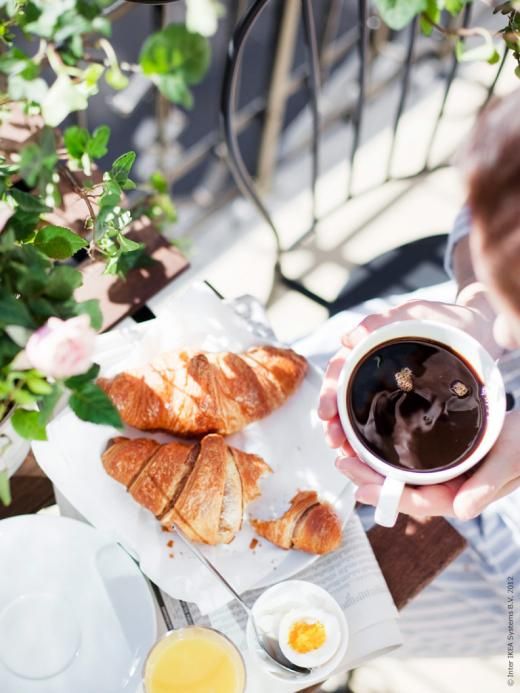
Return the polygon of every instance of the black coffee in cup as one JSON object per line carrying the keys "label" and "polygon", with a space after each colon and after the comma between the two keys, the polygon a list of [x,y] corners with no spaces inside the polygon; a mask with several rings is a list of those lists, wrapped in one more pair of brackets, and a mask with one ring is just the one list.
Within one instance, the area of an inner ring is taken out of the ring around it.
{"label": "black coffee in cup", "polygon": [[380,345],[365,356],[353,372],[347,394],[347,407],[350,419],[359,438],[370,451],[384,461],[399,468],[428,471],[446,468],[460,463],[476,448],[483,434],[486,420],[486,403],[482,384],[469,364],[447,346],[429,340],[408,338],[393,340]]}

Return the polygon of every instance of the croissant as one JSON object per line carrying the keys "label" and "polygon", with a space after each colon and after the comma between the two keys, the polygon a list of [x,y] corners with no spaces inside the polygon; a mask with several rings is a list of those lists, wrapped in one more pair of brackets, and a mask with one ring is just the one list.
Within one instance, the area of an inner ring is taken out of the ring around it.
{"label": "croissant", "polygon": [[340,520],[330,505],[319,500],[317,493],[313,491],[299,491],[290,502],[290,507],[281,518],[269,521],[251,520],[251,524],[257,533],[269,541],[284,549],[296,549],[315,554],[323,554],[331,552],[338,548],[341,542],[342,532]]}
{"label": "croissant", "polygon": [[168,530],[176,523],[191,540],[208,544],[230,543],[241,527],[244,510],[248,503],[260,494],[258,483],[263,474],[272,471],[262,458],[229,446],[219,434],[206,435],[200,442],[188,442],[176,441],[164,444],[144,438],[132,439],[121,437],[113,438],[102,457],[104,468],[109,475],[126,486],[127,490],[138,503],[152,512]]}
{"label": "croissant", "polygon": [[98,383],[112,400],[125,423],[141,430],[164,430],[183,437],[200,437],[209,433],[230,434],[240,431],[251,422],[261,419],[283,404],[296,389],[304,378],[307,368],[307,361],[292,350],[268,346],[257,346],[241,354],[229,352],[216,353],[183,351],[164,354],[142,368],[118,374],[112,379],[99,379]]}

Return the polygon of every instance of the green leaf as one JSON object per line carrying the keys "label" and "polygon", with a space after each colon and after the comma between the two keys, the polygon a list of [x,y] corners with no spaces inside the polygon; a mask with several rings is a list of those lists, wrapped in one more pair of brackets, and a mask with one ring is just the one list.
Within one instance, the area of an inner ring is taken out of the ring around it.
{"label": "green leaf", "polygon": [[399,30],[403,28],[418,14],[424,11],[427,6],[427,0],[374,0],[382,20],[390,27],[395,30]]}
{"label": "green leaf", "polygon": [[463,9],[464,5],[472,0],[444,0],[444,4],[445,8],[448,12],[454,16],[456,15]]}
{"label": "green leaf", "polygon": [[74,290],[82,284],[82,274],[77,270],[68,266],[59,266],[54,268],[52,272],[49,276],[49,280],[44,292],[49,298],[60,301],[64,301],[71,297]]}
{"label": "green leaf", "polygon": [[72,126],[65,129],[63,136],[65,146],[70,156],[74,159],[80,159],[86,150],[89,138],[89,134],[87,130],[78,126]]}
{"label": "green leaf", "polygon": [[113,163],[110,171],[110,175],[119,185],[123,185],[127,180],[131,169],[136,157],[136,153],[133,151],[129,151],[118,157]]}
{"label": "green leaf", "polygon": [[419,21],[420,29],[425,36],[430,36],[433,31],[433,27],[432,22],[438,23],[441,17],[441,10],[438,4],[438,0],[427,0],[426,9],[421,15]]}
{"label": "green leaf", "polygon": [[142,249],[145,247],[143,243],[134,241],[126,236],[122,234],[118,234],[118,240],[120,248],[124,252],[129,252]]}
{"label": "green leaf", "polygon": [[107,84],[111,87],[116,90],[120,90],[124,89],[128,86],[129,82],[128,77],[122,73],[120,69],[116,66],[112,66],[106,70],[105,75],[105,80]]}
{"label": "green leaf", "polygon": [[149,179],[149,182],[152,188],[159,193],[168,193],[168,185],[166,177],[161,172],[157,171],[152,174]]}
{"label": "green leaf", "polygon": [[8,93],[11,98],[16,101],[25,101],[34,102],[40,105],[45,99],[48,92],[48,88],[47,84],[42,78],[30,79],[26,79],[21,75],[11,75],[8,79]]}
{"label": "green leaf", "polygon": [[26,241],[32,236],[40,219],[40,212],[28,212],[18,207],[14,215],[9,220],[7,228],[13,231],[17,241]]}
{"label": "green leaf", "polygon": [[39,409],[40,421],[42,424],[46,424],[52,416],[57,403],[59,400],[62,393],[62,389],[60,385],[54,382],[51,387],[51,392],[39,399],[38,404]]}
{"label": "green leaf", "polygon": [[29,187],[34,187],[36,184],[42,168],[42,156],[40,147],[35,143],[30,143],[21,150],[20,167],[20,173],[22,177],[26,182]]}
{"label": "green leaf", "polygon": [[55,146],[55,137],[51,128],[46,127],[42,129],[39,139],[39,143],[31,142],[22,148],[20,155],[20,172],[25,181],[30,187],[34,187],[40,178],[46,174],[45,182],[49,182],[58,158]]}
{"label": "green leaf", "polygon": [[110,138],[111,131],[109,125],[101,125],[93,131],[92,135],[89,138],[86,147],[86,153],[93,159],[98,159],[106,155],[108,150],[107,146]]}
{"label": "green leaf", "polygon": [[14,429],[21,437],[31,440],[47,440],[45,426],[40,420],[40,416],[38,411],[30,411],[22,409],[17,409],[10,420]]}
{"label": "green leaf", "polygon": [[68,228],[50,225],[44,227],[38,231],[34,241],[35,247],[52,259],[63,260],[72,256],[79,250],[88,246],[88,244],[85,240]]}
{"label": "green leaf", "polygon": [[153,265],[156,261],[148,255],[146,248],[145,247],[127,252],[123,252],[110,258],[105,267],[105,273],[117,275],[121,277],[125,277],[131,269],[146,267]]}
{"label": "green leaf", "polygon": [[164,76],[160,76],[155,80],[160,91],[166,98],[172,102],[180,105],[187,109],[191,109],[193,106],[193,96],[183,77],[179,75],[166,75]]}
{"label": "green leaf", "polygon": [[1,288],[0,293],[0,325],[18,325],[29,328],[35,328],[35,323],[27,307],[24,303],[21,298],[17,298],[6,290]]}
{"label": "green leaf", "polygon": [[57,126],[72,112],[86,109],[88,104],[87,94],[85,92],[84,83],[74,84],[66,74],[60,74],[51,86],[41,104],[42,113],[45,123],[53,127]]}
{"label": "green leaf", "polygon": [[69,399],[69,404],[71,408],[80,419],[98,424],[104,424],[118,428],[122,428],[122,424],[121,419],[117,410],[106,394],[94,383],[88,383],[74,392]]}
{"label": "green leaf", "polygon": [[6,506],[10,505],[12,499],[11,497],[9,477],[6,469],[0,471],[0,501]]}
{"label": "green leaf", "polygon": [[70,389],[75,390],[81,387],[87,383],[95,379],[98,375],[100,370],[100,366],[94,363],[85,373],[76,375],[69,378],[64,381],[65,385]]}
{"label": "green leaf", "polygon": [[195,84],[201,81],[207,70],[210,60],[210,45],[206,38],[197,33],[191,32],[183,24],[170,24],[162,30],[150,36],[144,43],[138,60],[145,75],[166,75],[176,74],[182,77],[187,84]]}
{"label": "green leaf", "polygon": [[491,55],[487,60],[488,63],[492,65],[497,63],[500,61],[501,57],[498,51],[495,49],[493,53]]}
{"label": "green leaf", "polygon": [[86,314],[90,317],[91,327],[95,330],[99,330],[101,327],[103,322],[103,318],[98,299],[89,299],[89,300],[77,303],[75,307],[75,312],[77,315]]}
{"label": "green leaf", "polygon": [[91,87],[97,85],[97,83],[103,74],[105,69],[103,65],[92,63],[84,70],[83,74],[83,78],[87,86]]}
{"label": "green leaf", "polygon": [[26,382],[27,386],[32,393],[36,395],[49,395],[52,391],[52,386],[46,380],[41,377],[34,375],[28,375],[26,378]]}
{"label": "green leaf", "polygon": [[0,367],[3,367],[12,361],[16,355],[21,349],[8,335],[4,333],[0,333]]}
{"label": "green leaf", "polygon": [[51,209],[46,205],[36,196],[13,187],[9,191],[10,195],[15,201],[20,209],[27,212],[37,214],[51,211]]}

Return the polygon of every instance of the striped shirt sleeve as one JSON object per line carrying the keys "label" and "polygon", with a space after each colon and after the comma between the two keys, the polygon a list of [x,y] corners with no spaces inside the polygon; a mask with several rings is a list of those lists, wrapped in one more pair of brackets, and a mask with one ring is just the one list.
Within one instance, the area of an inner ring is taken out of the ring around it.
{"label": "striped shirt sleeve", "polygon": [[455,247],[460,240],[470,233],[472,222],[469,208],[465,206],[459,212],[455,220],[452,230],[449,235],[444,261],[444,266],[446,271],[451,278],[453,278],[453,255]]}

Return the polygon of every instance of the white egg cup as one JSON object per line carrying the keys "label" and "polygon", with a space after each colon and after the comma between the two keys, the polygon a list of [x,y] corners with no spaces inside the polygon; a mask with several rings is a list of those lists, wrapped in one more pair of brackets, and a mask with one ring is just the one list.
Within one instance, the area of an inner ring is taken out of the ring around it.
{"label": "white egg cup", "polygon": [[[257,600],[252,608],[255,618],[259,618],[263,612],[268,612],[272,609],[269,605],[277,602],[286,596],[288,605],[287,612],[295,607],[296,602],[301,603],[302,608],[315,607],[325,609],[336,617],[341,630],[340,645],[333,657],[326,663],[313,669],[309,675],[298,677],[297,682],[298,686],[290,690],[298,690],[323,681],[333,673],[336,669],[340,670],[347,651],[349,640],[349,630],[345,614],[335,599],[324,589],[310,582],[299,580],[288,580],[274,585],[266,590]],[[264,676],[273,681],[297,683],[294,677],[275,666],[265,655],[257,642],[250,619],[247,624],[246,635],[248,652],[253,660],[254,665],[260,670]]]}
{"label": "white egg cup", "polygon": [[[337,403],[340,420],[348,442],[361,460],[385,477],[375,515],[375,523],[391,528],[396,522],[400,500],[406,484],[419,485],[428,485],[442,483],[457,477],[475,466],[491,449],[500,434],[506,413],[506,398],[503,380],[497,365],[491,356],[478,341],[463,331],[443,323],[425,320],[408,320],[391,323],[375,330],[353,348],[345,362],[339,378],[337,392]],[[446,346],[464,359],[471,367],[484,386],[484,392],[487,404],[487,415],[483,435],[474,450],[458,464],[444,469],[430,471],[401,469],[389,464],[369,450],[358,436],[347,407],[347,395],[352,377],[357,366],[367,354],[380,345],[402,338],[430,340]]]}

